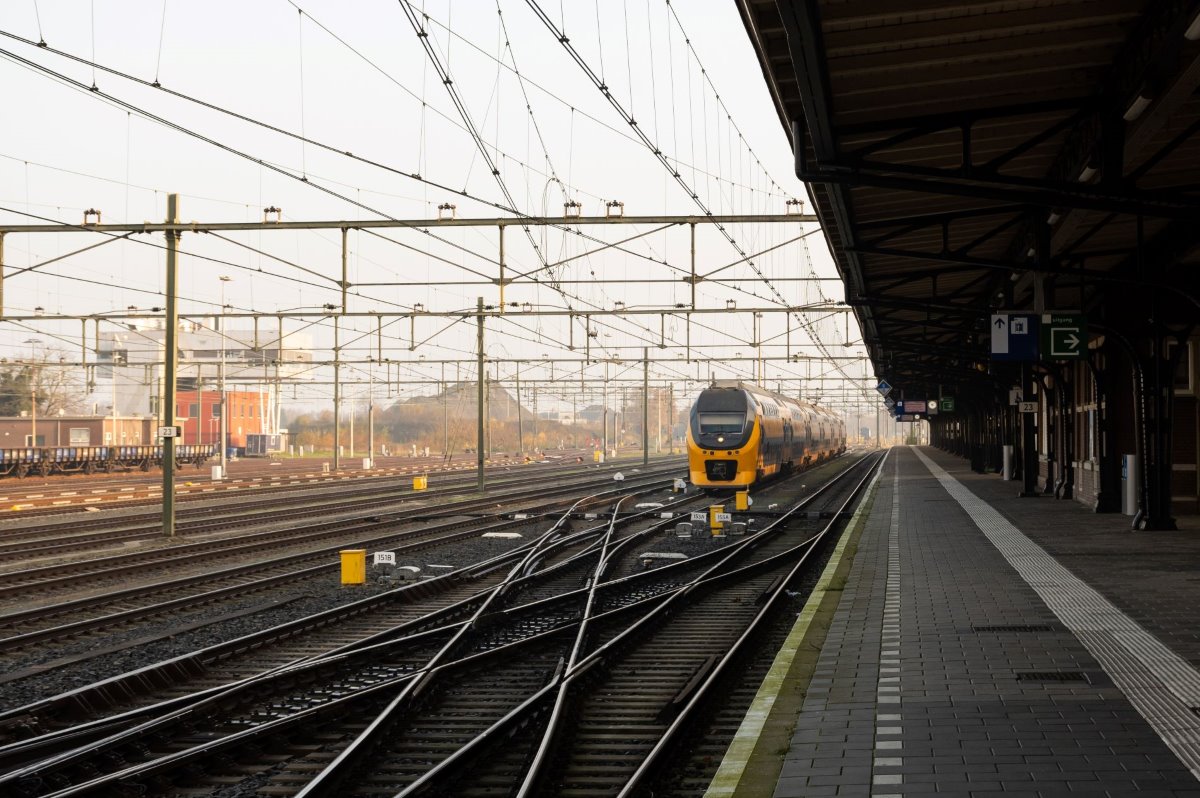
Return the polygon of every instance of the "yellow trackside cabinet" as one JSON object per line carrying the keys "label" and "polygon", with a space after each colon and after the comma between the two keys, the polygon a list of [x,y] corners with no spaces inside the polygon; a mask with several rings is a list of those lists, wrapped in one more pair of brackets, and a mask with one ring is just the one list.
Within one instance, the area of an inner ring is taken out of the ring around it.
{"label": "yellow trackside cabinet", "polygon": [[724,522],[721,517],[725,512],[725,508],[723,504],[709,506],[709,516],[710,528],[715,536],[721,534],[724,527]]}
{"label": "yellow trackside cabinet", "polygon": [[413,480],[413,491],[423,491],[427,489],[428,485],[428,475],[422,475],[420,476],[415,476]]}
{"label": "yellow trackside cabinet", "polygon": [[339,551],[341,563],[341,585],[363,585],[366,580],[366,550],[360,549],[344,550]]}
{"label": "yellow trackside cabinet", "polygon": [[750,504],[749,495],[749,491],[737,491],[735,494],[735,509],[738,511],[748,511]]}

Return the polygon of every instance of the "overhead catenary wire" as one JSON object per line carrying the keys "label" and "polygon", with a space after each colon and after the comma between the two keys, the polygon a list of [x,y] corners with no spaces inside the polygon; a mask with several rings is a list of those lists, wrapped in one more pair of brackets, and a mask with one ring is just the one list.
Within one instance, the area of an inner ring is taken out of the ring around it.
{"label": "overhead catenary wire", "polygon": [[[307,171],[305,166],[302,165],[301,172],[302,176],[306,176]],[[554,173],[552,168],[549,170],[552,175]],[[284,279],[288,279],[290,278],[283,277],[283,280]],[[302,134],[302,138],[307,138],[303,136]],[[268,255],[268,257],[274,257],[269,255]],[[281,277],[283,276],[280,275],[276,275]],[[156,80],[157,78],[157,72],[156,74]],[[278,259],[281,260],[283,259]],[[238,264],[233,264],[236,265]]]}
{"label": "overhead catenary wire", "polygon": [[[486,143],[480,135],[465,102],[455,87],[449,73],[431,44],[429,35],[422,24],[418,13],[409,0],[398,0],[416,35],[464,123],[480,154],[484,159],[507,204],[513,212],[517,212],[518,205],[509,190],[501,172],[493,159]],[[527,224],[522,227],[538,259],[544,267],[546,259]]]}
{"label": "overhead catenary wire", "polygon": [[[273,162],[253,156],[205,136],[182,125],[177,124],[105,92],[92,90],[86,85],[44,65],[0,48],[0,55],[33,70],[38,71],[101,100],[144,117],[189,136],[193,137],[257,164],[264,169],[286,176],[386,219],[393,220],[392,216],[330,189],[312,180],[305,181],[287,168]],[[301,140],[310,145],[364,164],[522,218],[530,218],[530,214],[430,179],[418,173],[408,172],[307,137],[164,86],[157,86],[159,90],[183,100],[293,139]],[[99,70],[143,86],[153,86],[148,81],[101,64],[93,65]],[[605,242],[565,223],[553,225],[561,231],[597,243]],[[84,58],[58,49],[46,47],[41,50],[90,67],[93,63]],[[666,264],[665,260],[631,250],[622,250],[627,254],[658,264]],[[36,45],[31,40],[1,29],[0,35],[28,45]]]}
{"label": "overhead catenary wire", "polygon": [[664,0],[667,17],[673,20],[679,29],[687,48],[700,67],[701,74],[712,90],[720,109],[724,112],[737,133],[739,138],[766,178],[784,196],[791,196],[770,174],[760,158],[753,150],[741,129],[733,119],[732,113],[725,104],[701,60],[675,9],[670,0]]}
{"label": "overhead catenary wire", "polygon": [[[135,112],[174,130],[199,139],[225,151],[256,163],[263,167],[311,186],[321,191],[348,202],[386,219],[396,221],[393,217],[327,187],[310,180],[303,179],[284,167],[270,163],[192,130],[188,128],[151,113],[107,93],[88,89],[79,82],[40,64],[21,57],[0,48],[0,54],[27,65],[31,68],[49,75],[79,89],[88,91],[90,96],[97,96],[121,107]],[[255,121],[233,112],[218,108],[202,101],[192,100],[205,106],[210,107],[249,121]],[[280,130],[264,123],[256,122],[255,123],[276,131],[295,137],[295,134]],[[216,261],[239,269],[248,267],[223,261]],[[28,41],[4,32],[0,30],[0,35],[5,35],[28,43]],[[409,225],[415,229],[430,235],[428,231],[416,225]],[[143,80],[130,76],[121,75],[137,82],[145,84]],[[598,240],[591,236],[570,230],[590,240]],[[66,57],[76,60],[81,60],[76,56],[63,53]],[[643,258],[654,260],[638,253],[629,252]],[[528,215],[513,211],[518,217]],[[490,203],[495,207],[510,210],[502,206]],[[523,225],[527,234],[529,234],[528,225]],[[594,307],[598,307],[593,303],[583,303]],[[117,72],[113,69],[103,68],[107,71]],[[154,245],[149,242],[139,242],[138,243]],[[257,271],[269,274],[260,268]],[[559,293],[566,297],[565,293],[560,290]],[[580,297],[574,297],[579,301],[583,301]],[[396,304],[388,301],[386,304]],[[623,251],[630,251],[617,247]],[[467,196],[464,192],[460,192]]]}
{"label": "overhead catenary wire", "polygon": [[[521,77],[525,84],[535,89],[564,107],[573,115],[577,114],[601,128],[632,143],[641,144],[640,140],[623,129],[614,126],[581,108],[574,103],[560,96],[526,74],[522,72]],[[457,32],[449,29],[445,24],[429,13],[424,13],[427,22],[444,30],[447,34],[471,48],[484,58],[494,59],[494,56]],[[739,183],[737,187],[756,193],[760,193],[780,199],[790,198],[794,194],[786,192],[781,188],[778,193],[747,183]],[[677,141],[674,147],[675,155],[667,155],[678,168],[702,170],[694,163],[677,159],[678,147]],[[569,177],[565,184],[572,192],[600,198],[574,185]],[[512,66],[504,64],[503,68],[516,72]],[[456,124],[455,120],[440,114],[452,124]],[[764,177],[774,184],[768,174]],[[649,55],[653,60],[653,47]],[[656,93],[652,93],[655,99],[656,105]],[[672,84],[672,95],[675,90]],[[525,168],[530,168],[526,162]]]}
{"label": "overhead catenary wire", "polygon": [[[536,0],[525,0],[529,6],[598,90],[660,163],[669,171],[676,182],[706,215],[712,215],[705,202],[701,200],[695,190],[671,165],[668,159],[664,157],[658,145],[650,139],[636,121],[609,89],[601,77],[596,74],[567,37],[560,32],[553,21]],[[760,277],[782,305],[787,305],[786,299],[746,254],[742,248],[723,225],[717,224],[717,228],[722,235],[739,254],[747,258],[746,262]],[[800,323],[827,356],[832,357],[815,331],[802,317],[798,317]]]}

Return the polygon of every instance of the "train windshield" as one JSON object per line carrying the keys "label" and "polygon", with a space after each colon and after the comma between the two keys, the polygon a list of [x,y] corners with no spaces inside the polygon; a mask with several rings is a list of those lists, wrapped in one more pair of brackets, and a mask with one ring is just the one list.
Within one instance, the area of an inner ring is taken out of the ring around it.
{"label": "train windshield", "polygon": [[742,432],[746,419],[745,412],[706,412],[700,411],[698,415],[699,430],[702,434],[717,433],[738,434]]}

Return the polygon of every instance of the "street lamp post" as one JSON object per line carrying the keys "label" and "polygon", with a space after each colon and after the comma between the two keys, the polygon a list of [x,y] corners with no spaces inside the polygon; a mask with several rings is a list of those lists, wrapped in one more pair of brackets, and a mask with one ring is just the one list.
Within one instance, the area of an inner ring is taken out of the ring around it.
{"label": "street lamp post", "polygon": [[225,285],[233,279],[228,276],[222,275],[218,278],[220,282],[221,316],[218,329],[220,334],[219,344],[220,348],[218,387],[220,398],[219,402],[220,422],[219,463],[221,478],[225,478],[227,465],[226,460],[227,438],[228,430],[225,383],[225,353],[226,347],[225,340],[224,319],[226,310],[225,299]]}
{"label": "street lamp post", "polygon": [[30,446],[37,447],[36,421],[36,404],[37,372],[34,364],[36,357],[35,346],[42,343],[41,339],[32,338],[26,339],[23,343],[30,344],[30,351],[29,382],[31,394],[31,425]]}

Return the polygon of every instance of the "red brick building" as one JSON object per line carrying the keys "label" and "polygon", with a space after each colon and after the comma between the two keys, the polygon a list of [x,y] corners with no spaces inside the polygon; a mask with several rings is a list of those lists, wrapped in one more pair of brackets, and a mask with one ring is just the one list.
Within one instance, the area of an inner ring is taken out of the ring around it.
{"label": "red brick building", "polygon": [[[182,443],[189,444],[217,443],[220,436],[220,393],[216,391],[179,391],[177,395],[177,424],[182,427],[183,433]],[[246,445],[246,435],[267,432],[264,424],[269,404],[268,394],[264,392],[236,390],[226,390],[225,395],[228,412],[227,429],[227,446],[244,449]]]}

